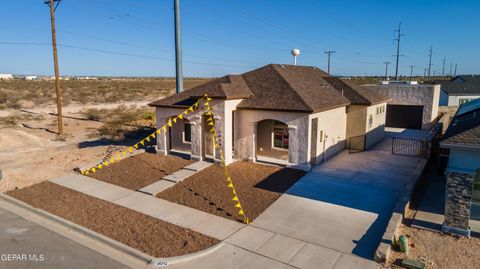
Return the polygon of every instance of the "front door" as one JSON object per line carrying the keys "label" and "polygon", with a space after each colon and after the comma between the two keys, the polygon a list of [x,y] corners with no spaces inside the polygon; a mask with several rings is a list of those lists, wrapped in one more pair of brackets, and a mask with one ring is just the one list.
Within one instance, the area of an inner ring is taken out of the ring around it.
{"label": "front door", "polygon": [[210,131],[212,127],[211,125],[208,125],[207,116],[203,115],[203,134],[204,146],[203,150],[205,157],[214,159],[214,134],[210,132]]}

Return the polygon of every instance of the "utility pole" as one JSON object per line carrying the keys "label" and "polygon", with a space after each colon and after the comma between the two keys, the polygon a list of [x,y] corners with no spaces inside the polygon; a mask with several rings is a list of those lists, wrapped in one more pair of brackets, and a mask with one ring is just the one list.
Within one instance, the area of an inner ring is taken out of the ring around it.
{"label": "utility pole", "polygon": [[[62,99],[60,86],[59,73],[58,61],[56,41],[55,18],[55,11],[59,4],[61,0],[47,0],[43,3],[48,4],[50,8],[51,24],[52,43],[53,51],[54,62],[55,82],[56,93],[57,105],[57,116],[58,134],[60,138],[63,138],[64,133],[63,129],[62,110]],[[56,5],[54,4],[56,1]]]}
{"label": "utility pole", "polygon": [[445,74],[445,64],[446,58],[444,55],[443,59],[442,72],[442,78]]}
{"label": "utility pole", "polygon": [[385,67],[385,80],[389,79],[388,78],[388,65],[392,62],[387,62],[389,61],[385,62],[384,61]]}
{"label": "utility pole", "polygon": [[428,78],[432,77],[431,76],[431,65],[432,65],[431,63],[433,51],[432,50],[432,45],[429,50],[429,59],[428,74]]}
{"label": "utility pole", "polygon": [[428,70],[428,68],[424,68],[424,73],[423,77],[426,78]]}
{"label": "utility pole", "polygon": [[452,75],[452,68],[453,64],[451,61],[450,66],[449,76],[451,77]]}
{"label": "utility pole", "polygon": [[330,70],[331,62],[331,54],[335,53],[337,51],[333,51],[329,50],[323,53],[329,54],[328,55],[328,67],[327,71],[329,75],[330,73],[331,68]]}
{"label": "utility pole", "polygon": [[413,78],[413,69],[415,66],[414,65],[410,65],[410,75],[411,81]]}
{"label": "utility pole", "polygon": [[397,52],[395,56],[396,56],[396,67],[395,76],[395,80],[398,81],[398,75],[399,61],[399,57],[404,55],[400,55],[400,42],[401,36],[405,35],[403,34],[401,34],[401,23],[400,21],[398,28],[399,29],[394,31],[398,33],[396,40],[395,38],[395,41],[397,41]]}
{"label": "utility pole", "polygon": [[175,41],[175,47],[176,69],[176,89],[177,93],[182,92],[183,90],[183,77],[182,48],[181,44],[180,21],[180,0],[174,0],[174,7]]}
{"label": "utility pole", "polygon": [[457,64],[455,64],[454,73],[454,78],[456,76],[457,70]]}

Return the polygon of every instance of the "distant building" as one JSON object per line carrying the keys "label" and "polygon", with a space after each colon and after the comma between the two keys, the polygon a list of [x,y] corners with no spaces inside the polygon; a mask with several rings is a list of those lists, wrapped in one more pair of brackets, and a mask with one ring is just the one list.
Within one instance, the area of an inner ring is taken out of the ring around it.
{"label": "distant building", "polygon": [[428,130],[432,128],[437,119],[440,95],[440,85],[423,85],[404,83],[394,83],[390,82],[389,84],[375,85],[370,87],[378,93],[388,96],[391,100],[387,102],[386,121],[385,127],[388,127],[414,129],[421,129]]}
{"label": "distant building", "polygon": [[13,75],[11,74],[0,74],[0,80],[10,80],[14,79]]}
{"label": "distant building", "polygon": [[25,76],[24,79],[27,80],[37,80],[38,78],[39,77],[35,76],[31,75],[33,76]]}
{"label": "distant building", "polygon": [[449,81],[436,81],[436,83],[441,84],[441,89],[440,106],[459,106],[463,104],[472,100],[480,98],[480,75],[461,75],[455,77]]}

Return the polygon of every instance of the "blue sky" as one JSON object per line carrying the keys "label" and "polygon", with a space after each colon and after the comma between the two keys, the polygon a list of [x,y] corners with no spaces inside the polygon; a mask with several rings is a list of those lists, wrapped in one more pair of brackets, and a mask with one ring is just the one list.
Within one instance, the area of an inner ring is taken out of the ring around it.
{"label": "blue sky", "polygon": [[[291,48],[298,48],[302,51],[297,62],[302,65],[314,65],[326,70],[327,58],[323,52],[330,49],[337,51],[332,57],[332,72],[337,75],[365,75],[384,74],[384,61],[392,61],[388,72],[393,75],[395,60],[392,56],[395,52],[394,30],[401,20],[404,34],[401,43],[400,74],[410,74],[410,64],[415,66],[414,73],[421,74],[428,63],[428,48],[433,45],[433,70],[441,73],[443,56],[446,56],[446,72],[450,70],[450,63],[458,63],[458,73],[480,73],[480,29],[480,1],[472,0],[445,1],[439,0],[365,1],[275,0],[181,0],[182,29],[185,76],[217,76],[240,73],[270,63],[292,63]],[[63,46],[59,47],[60,71],[64,75],[174,76],[173,0],[63,0],[57,10],[57,42]],[[43,0],[17,0],[4,2],[0,11],[0,73],[31,74],[53,74],[49,11]],[[37,45],[5,44],[10,42],[33,43]]]}

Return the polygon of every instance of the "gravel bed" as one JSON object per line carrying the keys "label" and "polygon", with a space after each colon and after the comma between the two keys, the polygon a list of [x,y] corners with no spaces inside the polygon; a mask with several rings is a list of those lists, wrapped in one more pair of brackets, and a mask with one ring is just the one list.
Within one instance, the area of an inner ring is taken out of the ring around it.
{"label": "gravel bed", "polygon": [[[227,166],[234,183],[237,193],[246,215],[250,220],[254,220],[274,202],[292,185],[306,173],[300,170],[246,162],[236,162]],[[231,189],[227,187],[227,183],[222,168],[218,165],[213,165],[186,179],[180,183],[169,188],[158,194],[157,197],[194,208],[209,213],[235,220],[241,221],[242,217],[238,215],[237,209],[233,207],[232,194]]]}
{"label": "gravel bed", "polygon": [[141,153],[127,158],[103,168],[92,174],[87,175],[93,178],[126,188],[133,190],[137,190],[149,185],[160,180],[163,177],[177,171],[186,166],[193,163],[193,161],[187,160],[181,158],[168,155],[160,155],[153,153]]}
{"label": "gravel bed", "polygon": [[211,247],[220,241],[176,225],[162,221],[144,214],[111,203],[64,187],[50,182],[44,182],[26,188],[8,192],[8,195],[25,202],[34,207],[39,208],[80,225],[101,234],[155,257],[173,257],[193,253]]}

